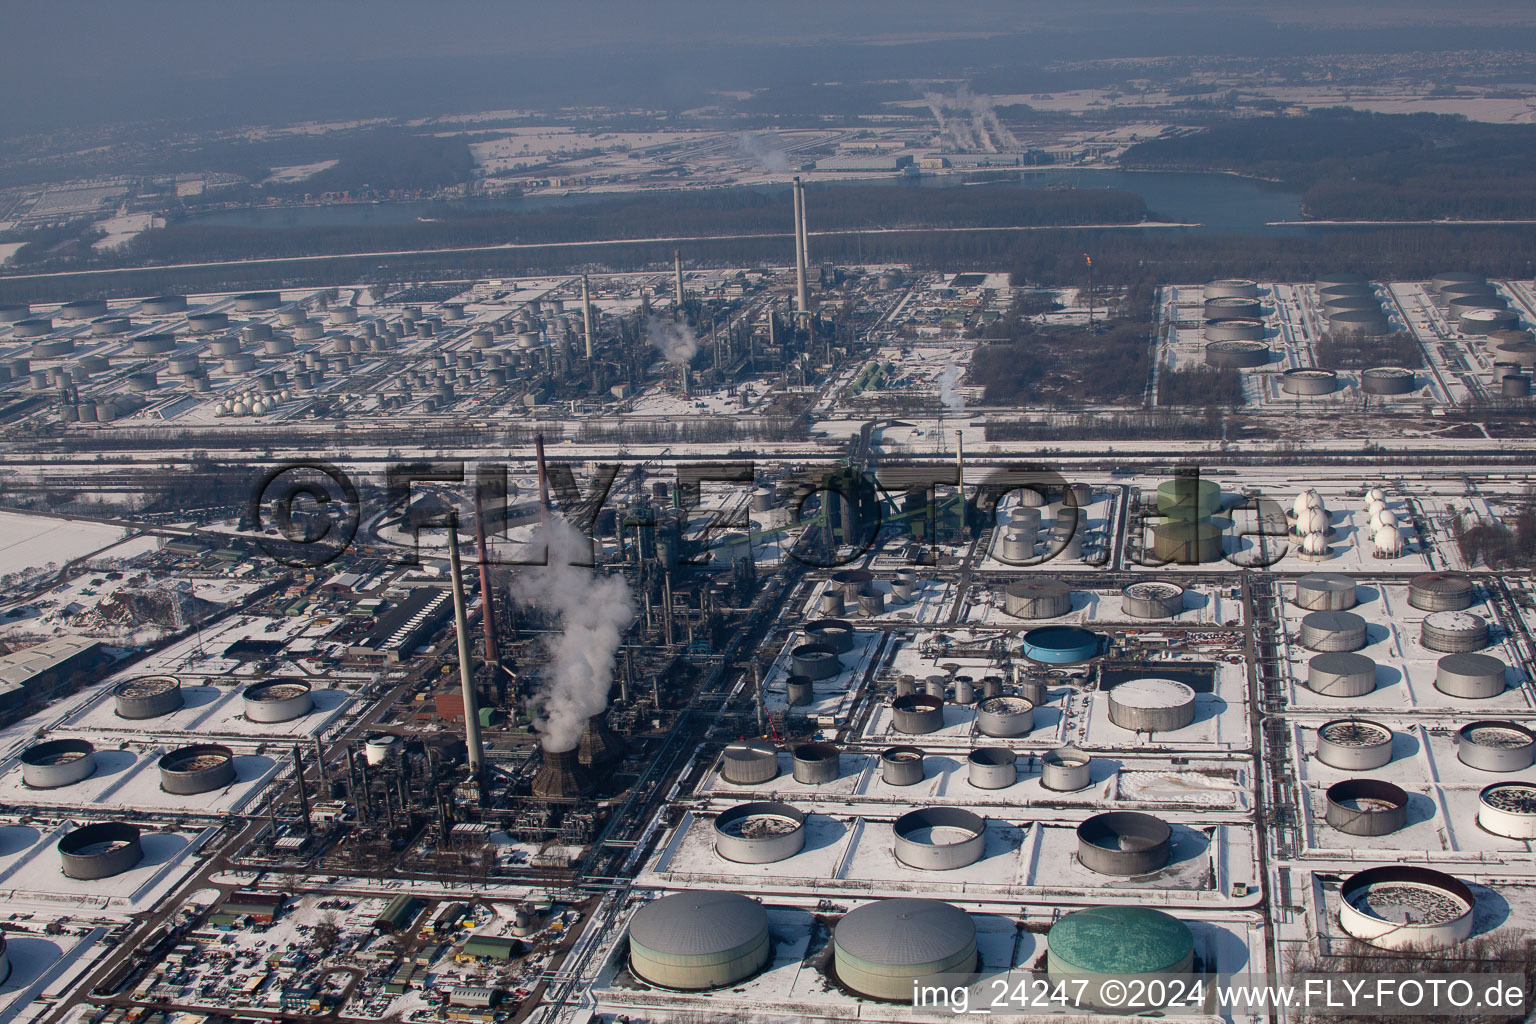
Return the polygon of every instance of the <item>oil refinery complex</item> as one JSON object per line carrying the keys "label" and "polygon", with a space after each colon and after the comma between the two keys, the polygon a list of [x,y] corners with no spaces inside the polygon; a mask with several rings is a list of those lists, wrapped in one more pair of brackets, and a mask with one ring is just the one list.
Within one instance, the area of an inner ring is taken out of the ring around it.
{"label": "oil refinery complex", "polygon": [[[941,1021],[949,1008],[912,1006],[914,984],[937,977],[1156,978],[1284,973],[1290,965],[1517,944],[1536,915],[1536,702],[1532,575],[1497,560],[1530,540],[1529,441],[1499,437],[1466,410],[1524,408],[1536,359],[1536,283],[1449,272],[1430,281],[1172,282],[1159,289],[1146,402],[1169,374],[1205,367],[1237,375],[1249,434],[1205,441],[1100,441],[1072,433],[1074,412],[989,405],[972,359],[1031,289],[1004,275],[813,263],[800,187],[795,188],[797,266],[612,273],[76,300],[0,309],[1,518],[16,541],[0,552],[0,938],[0,1021],[57,1022],[329,1017],[429,1021]],[[1035,322],[1092,331],[1095,294],[1063,290]]]}

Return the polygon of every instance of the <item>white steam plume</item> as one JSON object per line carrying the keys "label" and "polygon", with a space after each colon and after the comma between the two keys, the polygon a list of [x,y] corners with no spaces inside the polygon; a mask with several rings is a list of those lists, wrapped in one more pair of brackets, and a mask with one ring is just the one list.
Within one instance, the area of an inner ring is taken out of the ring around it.
{"label": "white steam plume", "polygon": [[591,540],[564,520],[553,517],[541,532],[548,542],[547,565],[525,569],[514,579],[511,589],[514,599],[541,609],[557,620],[558,631],[546,640],[550,664],[542,676],[535,696],[540,708],[534,723],[546,751],[564,751],[576,747],[587,721],[607,708],[609,690],[613,682],[615,659],[624,632],[635,618],[634,600],[627,582],[619,575],[601,575],[577,563],[591,558]]}
{"label": "white steam plume", "polygon": [[938,381],[940,390],[939,399],[946,408],[956,411],[963,411],[965,407],[964,398],[956,390],[961,374],[958,367],[952,365],[946,367],[941,373]]}
{"label": "white steam plume", "polygon": [[744,130],[738,137],[738,146],[741,153],[759,165],[766,172],[780,172],[788,170],[790,166],[789,156],[781,146],[777,135],[773,133],[756,133]]}
{"label": "white steam plume", "polygon": [[647,338],[651,345],[657,349],[668,363],[675,365],[685,365],[694,357],[698,350],[698,342],[691,328],[685,323],[676,323],[652,317],[647,320],[646,327]]}

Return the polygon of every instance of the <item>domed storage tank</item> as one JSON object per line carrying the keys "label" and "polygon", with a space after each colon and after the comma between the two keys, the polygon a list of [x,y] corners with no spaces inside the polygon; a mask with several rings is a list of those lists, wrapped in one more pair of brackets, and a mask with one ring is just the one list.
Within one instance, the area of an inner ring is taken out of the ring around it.
{"label": "domed storage tank", "polygon": [[896,819],[893,825],[895,858],[901,863],[920,870],[949,870],[970,865],[982,857],[985,846],[985,819],[969,811],[956,807],[929,807],[911,811]]}
{"label": "domed storage tank", "polygon": [[1422,621],[1420,642],[1426,649],[1439,652],[1456,653],[1475,651],[1487,646],[1489,639],[1488,623],[1480,616],[1468,611],[1440,611],[1431,613]]}
{"label": "domed storage tank", "polygon": [[892,705],[892,716],[893,728],[898,732],[910,735],[928,734],[939,730],[944,727],[943,700],[926,694],[915,693],[896,698]]}
{"label": "domed storage tank", "polygon": [[1335,573],[1316,573],[1303,576],[1296,583],[1295,606],[1310,610],[1329,610],[1338,611],[1353,608],[1357,602],[1357,589],[1355,581],[1347,576]]}
{"label": "domed storage tank", "polygon": [[80,880],[95,880],[114,876],[135,867],[143,858],[139,827],[120,821],[105,821],[81,826],[64,834],[57,843],[63,875]]}
{"label": "domed storage tank", "polygon": [[1391,762],[1394,736],[1392,729],[1377,722],[1360,719],[1340,719],[1327,722],[1317,729],[1317,758],[1328,766],[1344,770],[1374,770]]}
{"label": "domed storage tank", "polygon": [[1078,748],[1070,745],[1048,751],[1041,756],[1041,784],[1043,788],[1056,792],[1077,792],[1091,784],[1092,762],[1090,755]]}
{"label": "domed storage tank", "polygon": [[1177,617],[1184,609],[1184,588],[1167,581],[1155,580],[1133,583],[1121,589],[1122,609],[1127,616],[1144,619],[1161,619]]}
{"label": "domed storage tank", "polygon": [[172,676],[141,676],[120,683],[113,690],[116,714],[122,718],[133,720],[151,719],[180,709],[184,702],[180,681]]}
{"label": "domed storage tank", "polygon": [[1099,647],[1099,636],[1091,631],[1075,626],[1058,625],[1042,627],[1030,630],[1024,634],[1021,652],[1025,658],[1047,664],[1078,664],[1097,656]]}
{"label": "domed storage tank", "polygon": [[226,746],[215,744],[196,744],[174,750],[161,757],[158,763],[162,790],[168,793],[183,795],[201,794],[224,788],[235,781],[236,776],[233,764],[233,751]]}
{"label": "domed storage tank", "polygon": [[1219,340],[1208,343],[1205,349],[1205,362],[1212,367],[1232,369],[1251,368],[1262,366],[1271,361],[1272,355],[1266,343],[1261,340]]}
{"label": "domed storage tank", "polygon": [[1017,756],[1012,750],[1004,747],[989,746],[972,749],[967,758],[969,784],[976,788],[987,790],[1003,789],[1013,785],[1017,780]]}
{"label": "domed storage tank", "polygon": [[1470,608],[1474,602],[1475,594],[1474,585],[1468,577],[1456,573],[1435,572],[1418,575],[1410,583],[1408,597],[1411,606],[1426,611],[1459,610]]}
{"label": "domed storage tank", "polygon": [[366,737],[364,749],[366,763],[372,766],[379,766],[391,763],[399,757],[403,745],[399,736],[387,733],[377,733]]}
{"label": "domed storage tank", "polygon": [[1175,680],[1155,677],[1129,680],[1108,690],[1108,718],[1122,728],[1138,732],[1166,732],[1186,727],[1193,722],[1196,710],[1196,693],[1189,685]]}
{"label": "domed storage tank", "polygon": [[1067,614],[1072,610],[1071,589],[1065,584],[1055,580],[1020,580],[1007,584],[1004,594],[1004,611],[1016,617],[1030,619],[1052,618]]}
{"label": "domed storage tank", "polygon": [[1483,771],[1498,772],[1522,771],[1536,763],[1536,733],[1524,726],[1511,721],[1476,721],[1463,726],[1458,732],[1458,759],[1464,764]]}
{"label": "domed storage tank", "polygon": [[1338,389],[1338,374],[1335,370],[1312,367],[1300,367],[1284,371],[1281,384],[1283,392],[1291,395],[1308,397],[1330,395]]}
{"label": "domed storage tank", "polygon": [[[1435,682],[1436,689],[1451,696],[1468,699],[1485,699],[1501,695],[1505,689],[1507,665],[1495,656],[1472,653],[1458,653],[1439,658]],[[1435,615],[1469,615],[1464,612],[1435,613]]]}
{"label": "domed storage tank", "polygon": [[1478,824],[1485,830],[1496,835],[1523,840],[1536,839],[1536,784],[1514,781],[1496,783],[1486,787],[1479,794]]}
{"label": "domed storage tank", "polygon": [[244,714],[248,721],[260,723],[277,723],[289,721],[307,714],[314,708],[310,683],[299,679],[278,678],[247,687],[243,692]]}
{"label": "domed storage tank", "polygon": [[1076,831],[1078,842],[1078,860],[1086,867],[1101,874],[1128,876],[1147,874],[1165,867],[1171,858],[1171,826],[1155,816],[1138,812],[1116,811],[1094,815],[1079,825]]}
{"label": "domed storage tank", "polygon": [[1255,281],[1247,279],[1221,279],[1208,282],[1203,286],[1203,298],[1206,300],[1229,297],[1253,299],[1257,299],[1259,295],[1259,286]]}
{"label": "domed storage tank", "polygon": [[842,666],[835,648],[826,644],[818,643],[804,643],[793,648],[790,653],[790,670],[792,674],[804,676],[814,681],[836,677],[841,672]]}
{"label": "domed storage tank", "polygon": [[793,777],[798,782],[809,785],[820,785],[835,781],[841,774],[840,750],[833,744],[822,742],[800,744],[793,748]]}
{"label": "domed storage tank", "polygon": [[1345,834],[1361,836],[1382,836],[1396,831],[1406,826],[1408,794],[1393,783],[1371,779],[1351,779],[1331,785],[1325,793],[1325,820],[1331,827]]}
{"label": "domed storage tank", "polygon": [[23,750],[20,759],[22,766],[24,786],[36,789],[53,789],[71,785],[90,777],[96,769],[96,758],[93,745],[84,739],[57,739],[34,744]]}
{"label": "domed storage tank", "polygon": [[810,642],[814,644],[821,644],[831,648],[839,654],[847,653],[854,648],[854,628],[852,624],[844,620],[828,618],[810,623],[805,626],[804,631]]}
{"label": "domed storage tank", "polygon": [[999,696],[982,700],[977,704],[974,725],[976,733],[995,738],[1011,738],[1026,735],[1034,728],[1034,704],[1024,698],[1013,696]]}
{"label": "domed storage tank", "polygon": [[[1047,976],[1052,985],[1060,985],[1078,1008],[1117,1012],[1125,1006],[1127,984],[1147,990],[1193,970],[1193,935],[1184,923],[1162,911],[1136,906],[1093,907],[1064,915],[1051,926],[1047,936]],[[1110,983],[1117,987],[1107,990],[1103,987]]]}
{"label": "domed storage tank", "polygon": [[1352,698],[1367,695],[1375,690],[1377,667],[1373,659],[1357,653],[1343,652],[1325,652],[1309,659],[1306,686],[1319,694],[1333,697]]}
{"label": "domed storage tank", "polygon": [[688,890],[664,896],[638,909],[629,923],[629,963],[632,973],[643,981],[667,989],[694,991],[731,986],[753,976],[772,960],[772,946],[767,913],[759,902],[737,893],[708,890]]}
{"label": "domed storage tank", "polygon": [[1302,620],[1299,636],[1300,643],[1311,650],[1323,652],[1341,652],[1356,651],[1367,645],[1368,632],[1365,620],[1355,613],[1346,611],[1314,611],[1306,615]]}
{"label": "domed storage tank", "polygon": [[929,899],[893,898],[866,904],[845,915],[833,929],[833,964],[836,977],[845,987],[862,996],[908,1004],[913,1001],[914,983],[940,974],[973,972],[977,962],[976,928],[969,915],[948,903]]}
{"label": "domed storage tank", "polygon": [[1340,888],[1339,917],[1342,928],[1349,935],[1382,948],[1397,950],[1450,948],[1471,936],[1474,922],[1475,895],[1464,882],[1440,871],[1411,865],[1395,864],[1366,869],[1345,879]]}
{"label": "domed storage tank", "polygon": [[251,292],[237,295],[234,301],[234,308],[241,312],[252,312],[272,310],[277,308],[281,303],[280,293],[273,291]]}
{"label": "domed storage tank", "polygon": [[1384,366],[1371,368],[1361,371],[1360,378],[1360,389],[1365,394],[1382,396],[1410,394],[1417,389],[1418,385],[1414,371],[1406,368]]}
{"label": "domed storage tank", "polygon": [[782,861],[800,852],[805,844],[805,814],[791,805],[776,801],[764,801],[737,805],[716,816],[713,827],[715,851],[723,858],[737,863],[760,864]]}
{"label": "domed storage tank", "polygon": [[925,776],[924,755],[920,748],[908,745],[899,745],[888,748],[881,752],[879,760],[882,772],[882,780],[886,785],[899,786],[908,786],[917,784],[923,781]]}

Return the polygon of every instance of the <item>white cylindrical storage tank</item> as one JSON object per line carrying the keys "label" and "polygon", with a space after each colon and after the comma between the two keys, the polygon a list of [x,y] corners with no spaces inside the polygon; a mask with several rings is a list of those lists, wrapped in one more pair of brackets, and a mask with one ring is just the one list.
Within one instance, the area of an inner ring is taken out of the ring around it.
{"label": "white cylindrical storage tank", "polygon": [[1093,815],[1077,826],[1078,860],[1083,866],[1097,873],[1120,876],[1145,875],[1165,867],[1171,859],[1171,826],[1153,815],[1127,811],[1114,811]]}
{"label": "white cylindrical storage tank", "polygon": [[1302,620],[1299,636],[1300,644],[1312,650],[1322,652],[1339,652],[1356,651],[1367,645],[1368,632],[1365,620],[1355,613],[1346,611],[1314,611],[1306,615]]}
{"label": "white cylindrical storage tank", "polygon": [[910,786],[922,782],[925,776],[924,755],[920,748],[907,745],[889,747],[880,754],[880,763],[883,781],[886,785],[899,786]]}
{"label": "white cylindrical storage tank", "polygon": [[228,374],[240,374],[250,372],[255,368],[256,362],[254,355],[247,353],[240,353],[221,359],[222,370]]}
{"label": "white cylindrical storage tank", "polygon": [[127,316],[106,316],[93,321],[89,330],[90,337],[107,337],[124,334],[132,329],[132,322]]}
{"label": "white cylindrical storage tank", "polygon": [[[1427,650],[1449,653],[1461,653],[1475,651],[1487,646],[1489,639],[1488,623],[1480,616],[1468,611],[1442,611],[1430,613],[1422,622],[1420,641]],[[1437,676],[1437,686],[1441,682]]]}
{"label": "white cylindrical storage tank", "polygon": [[1129,680],[1113,687],[1108,693],[1108,718],[1122,728],[1138,732],[1166,732],[1186,727],[1193,722],[1196,710],[1196,693],[1189,685],[1175,680],[1155,677]]}
{"label": "white cylindrical storage tank", "polygon": [[1144,619],[1160,619],[1177,617],[1184,609],[1184,589],[1176,584],[1159,580],[1133,583],[1122,589],[1122,609],[1128,616]]}
{"label": "white cylindrical storage tank", "polygon": [[35,338],[45,336],[53,330],[53,322],[51,317],[39,317],[15,321],[12,328],[12,337],[19,339]]}
{"label": "white cylindrical storage tank", "polygon": [[[1205,363],[1219,369],[1233,369],[1252,368],[1265,365],[1271,360],[1272,354],[1266,343],[1260,340],[1221,340],[1209,342],[1205,349]],[[1207,325],[1207,337],[1212,328]]]}
{"label": "white cylindrical storage tank", "polygon": [[64,834],[56,845],[61,861],[61,870],[66,877],[81,880],[95,880],[111,877],[131,869],[141,862],[144,855],[138,827],[121,821],[105,821],[84,825]]}
{"label": "white cylindrical storage tank", "polygon": [[1463,726],[1458,732],[1458,759],[1464,764],[1483,771],[1498,772],[1522,771],[1536,763],[1536,733],[1518,723],[1507,721],[1476,721]]}
{"label": "white cylindrical storage tank", "polygon": [[826,644],[813,642],[799,645],[790,651],[790,670],[792,674],[804,676],[813,681],[835,677],[841,672],[842,666],[835,648]]}
{"label": "white cylindrical storage tank", "polygon": [[738,805],[723,812],[715,818],[713,827],[715,850],[722,858],[736,863],[759,864],[778,862],[792,857],[804,848],[806,834],[804,813],[785,803],[774,801],[762,801]]}
{"label": "white cylindrical storage tank", "polygon": [[36,743],[23,750],[20,757],[24,786],[35,789],[52,789],[72,785],[91,776],[96,769],[96,757],[94,747],[89,741],[81,739],[57,739]]}
{"label": "white cylindrical storage tank", "polygon": [[1034,557],[1038,534],[1031,532],[1021,532],[1014,530],[1011,524],[1008,530],[1002,534],[998,555],[1003,561],[1015,564],[1025,563]]}
{"label": "white cylindrical storage tank", "polygon": [[898,732],[910,735],[920,735],[938,731],[944,725],[943,700],[926,694],[913,694],[896,698],[892,705],[892,727]]}
{"label": "white cylindrical storage tank", "polygon": [[298,679],[279,678],[247,687],[242,694],[245,716],[248,721],[262,723],[277,723],[289,721],[309,713],[313,707],[312,689],[309,683]]}
{"label": "white cylindrical storage tank", "polygon": [[[1455,653],[1438,659],[1435,683],[1436,689],[1450,696],[1468,699],[1484,699],[1501,695],[1505,690],[1507,666],[1501,659],[1488,655],[1472,653]],[[1461,615],[1469,613],[1433,613],[1436,614]]]}
{"label": "white cylindrical storage tank", "polygon": [[1479,794],[1478,824],[1487,831],[1496,835],[1523,840],[1536,839],[1536,784],[1515,781],[1496,783],[1486,787]]}
{"label": "white cylindrical storage tank", "polygon": [[857,598],[859,610],[861,614],[872,617],[884,614],[886,602],[885,592],[872,588],[860,590]]}
{"label": "white cylindrical storage tank", "polygon": [[402,747],[400,737],[386,733],[377,733],[369,736],[365,741],[365,757],[367,764],[375,766],[385,765],[397,759]]}
{"label": "white cylindrical storage tank", "polygon": [[237,311],[246,312],[265,311],[275,309],[281,304],[280,293],[273,291],[253,292],[237,295],[234,301],[234,306]]}
{"label": "white cylindrical storage tank", "polygon": [[349,325],[357,322],[357,312],[355,307],[347,306],[339,306],[328,310],[328,321],[334,325]]}
{"label": "white cylindrical storage tank", "polygon": [[103,300],[97,299],[87,299],[68,302],[60,306],[56,314],[60,319],[73,320],[89,319],[107,315],[108,309],[107,303]]}
{"label": "white cylindrical storage tank", "polygon": [[1342,781],[1329,787],[1324,795],[1326,822],[1337,831],[1355,836],[1381,836],[1397,831],[1407,824],[1408,794],[1398,786],[1382,780],[1360,778]]}
{"label": "white cylindrical storage tank", "polygon": [[1326,652],[1313,656],[1308,663],[1306,686],[1310,689],[1325,696],[1348,698],[1360,697],[1373,692],[1376,687],[1377,666],[1373,659],[1361,654],[1349,652]]}
{"label": "white cylindrical storage tank", "polygon": [[162,756],[158,763],[162,791],[178,795],[197,795],[225,788],[237,780],[233,764],[234,753],[229,747],[218,744],[196,744],[174,750]]}
{"label": "white cylindrical storage tank", "polygon": [[1092,760],[1090,755],[1076,747],[1068,745],[1048,751],[1041,756],[1041,784],[1045,789],[1057,792],[1077,792],[1091,784],[1092,774]]}
{"label": "white cylindrical storage tank", "polygon": [[967,755],[969,785],[979,789],[994,790],[1006,788],[1017,782],[1017,756],[1012,750],[1004,747],[976,747]]}
{"label": "white cylindrical storage tank", "polygon": [[188,307],[186,296],[169,294],[143,299],[139,306],[139,311],[146,316],[164,316],[184,312]]}
{"label": "white cylindrical storage tank", "polygon": [[1418,575],[1412,580],[1409,587],[1409,602],[1412,607],[1427,611],[1460,610],[1470,608],[1475,601],[1475,589],[1470,579],[1458,573],[1436,572]]}
{"label": "white cylindrical storage tank", "polygon": [[117,685],[113,690],[116,714],[120,717],[131,720],[141,720],[153,718],[178,710],[183,706],[184,700],[180,681],[172,676],[143,676],[131,679]]}
{"label": "white cylindrical storage tank", "polygon": [[629,968],[640,980],[667,989],[694,991],[731,986],[751,977],[772,961],[772,944],[767,913],[759,902],[734,892],[710,890],[688,890],[665,896],[641,907],[629,922]]}
{"label": "white cylindrical storage tank", "polygon": [[1227,297],[1257,299],[1259,295],[1259,286],[1255,281],[1248,279],[1221,279],[1208,282],[1203,286],[1203,300]]}
{"label": "white cylindrical storage tank", "polygon": [[1031,619],[1053,618],[1070,613],[1072,609],[1071,590],[1067,585],[1055,580],[1019,580],[1007,585],[1004,594],[1004,609],[1006,613],[1020,618]]}
{"label": "white cylindrical storage tank", "polygon": [[819,606],[820,613],[825,616],[832,617],[841,616],[845,611],[845,598],[841,590],[827,590],[821,596]]}
{"label": "white cylindrical storage tank", "polygon": [[1382,948],[1397,950],[1450,948],[1471,936],[1474,920],[1475,896],[1467,885],[1452,876],[1435,870],[1401,863],[1366,869],[1345,879],[1340,888],[1339,916],[1342,929],[1353,937]]}
{"label": "white cylindrical storage tank", "polygon": [[841,774],[840,751],[834,744],[821,742],[813,742],[799,745],[793,748],[793,777],[798,782],[809,785],[820,785],[835,781]]}
{"label": "white cylindrical storage tank", "polygon": [[948,677],[940,674],[925,676],[924,685],[924,692],[929,696],[943,700],[947,692]]}
{"label": "white cylindrical storage tank", "polygon": [[1284,393],[1300,397],[1313,397],[1333,394],[1338,389],[1338,374],[1335,370],[1312,367],[1302,367],[1286,370],[1282,375],[1281,387]]}
{"label": "white cylindrical storage tank", "polygon": [[1295,606],[1310,610],[1325,610],[1342,611],[1354,607],[1357,602],[1357,589],[1355,581],[1347,576],[1335,573],[1316,573],[1303,576],[1296,583]]}
{"label": "white cylindrical storage tank", "polygon": [[774,779],[779,771],[776,750],[772,743],[762,739],[739,740],[728,745],[723,752],[720,765],[720,774],[728,782],[738,785],[757,785]]}
{"label": "white cylindrical storage tank", "polygon": [[1410,394],[1417,389],[1418,385],[1414,371],[1403,367],[1372,367],[1360,372],[1360,389],[1364,394],[1386,396]]}
{"label": "white cylindrical storage tank", "polygon": [[808,677],[796,675],[790,675],[786,681],[786,691],[788,703],[791,707],[797,707],[808,706],[814,703],[814,684]]}
{"label": "white cylindrical storage tank", "polygon": [[1142,906],[1107,906],[1089,908],[1064,915],[1052,925],[1047,936],[1047,979],[1053,987],[1060,985],[1072,1009],[1101,1010],[1114,1014],[1124,1011],[1128,991],[1152,992],[1193,970],[1193,937],[1187,925],[1166,913]]}
{"label": "white cylindrical storage tank", "polygon": [[229,326],[229,319],[227,314],[222,312],[191,313],[186,319],[187,328],[190,333],[197,334],[206,334],[225,329]]}
{"label": "white cylindrical storage tank", "polygon": [[1392,760],[1394,736],[1392,729],[1380,723],[1359,719],[1339,719],[1325,723],[1317,729],[1317,757],[1322,763],[1338,769],[1357,771],[1372,770],[1383,767]]}
{"label": "white cylindrical storage tank", "polygon": [[949,870],[969,865],[981,859],[985,846],[985,820],[972,812],[956,807],[930,807],[915,810],[902,815],[893,824],[895,858],[901,863],[920,870]]}
{"label": "white cylindrical storage tank", "polygon": [[1012,738],[1026,735],[1034,728],[1034,703],[1021,697],[1013,696],[999,696],[984,699],[977,704],[974,726],[977,733],[994,738]]}
{"label": "white cylindrical storage tank", "polygon": [[833,929],[833,970],[843,985],[860,995],[902,1003],[912,1003],[915,983],[939,975],[971,972],[977,964],[976,927],[968,914],[947,903],[929,899],[890,898],[863,905],[844,916]]}

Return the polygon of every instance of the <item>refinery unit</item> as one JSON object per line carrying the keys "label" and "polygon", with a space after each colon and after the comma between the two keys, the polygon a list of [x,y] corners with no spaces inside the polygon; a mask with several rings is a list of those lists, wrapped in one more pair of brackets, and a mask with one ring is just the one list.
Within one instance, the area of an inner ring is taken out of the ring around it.
{"label": "refinery unit", "polygon": [[[795,187],[796,267],[416,284],[390,291],[302,289],[41,304],[4,310],[0,417],[17,438],[88,437],[91,455],[70,466],[109,493],[167,483],[165,444],[247,437],[265,465],[346,427],[336,466],[363,481],[356,545],[320,566],[289,562],[243,506],[159,520],[16,577],[17,595],[0,607],[7,701],[0,724],[0,881],[10,893],[9,962],[49,1011],[80,1020],[152,1006],[471,1020],[944,1020],[947,1010],[910,1007],[913,981],[937,975],[1152,978],[1281,970],[1291,956],[1365,954],[1513,936],[1536,909],[1536,716],[1528,577],[1490,571],[1463,541],[1472,530],[1514,531],[1524,498],[1519,467],[1399,458],[1356,446],[1328,457],[1239,445],[1195,472],[1160,442],[1062,444],[1058,474],[1017,469],[1021,448],[995,430],[1017,412],[986,407],[962,375],[983,325],[1017,294],[1006,275],[813,267],[804,221],[817,196]],[[1158,366],[1236,370],[1262,418],[1329,406],[1394,414],[1453,406],[1469,393],[1515,401],[1530,285],[1463,275],[1390,285],[1344,274],[1292,285],[1239,280],[1164,287]],[[1417,338],[1427,365],[1323,368],[1316,345],[1360,353]],[[504,487],[428,464],[497,429],[512,451],[485,454]],[[63,907],[73,923],[48,962],[16,935]],[[18,495],[47,492],[50,469],[40,459],[7,468]],[[557,559],[567,518],[592,538],[579,557]],[[404,463],[417,475],[393,505],[383,466]],[[90,462],[146,444],[142,461]]]}

